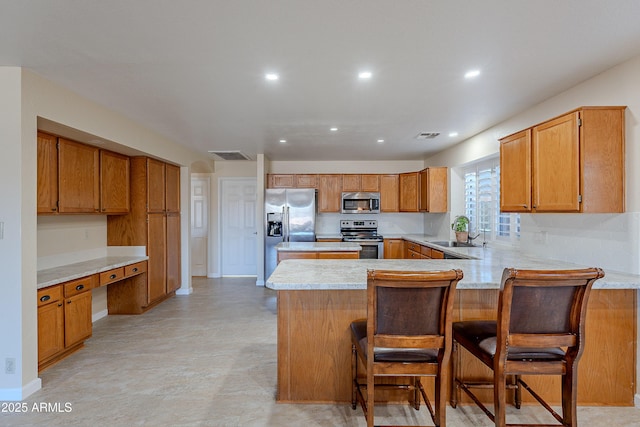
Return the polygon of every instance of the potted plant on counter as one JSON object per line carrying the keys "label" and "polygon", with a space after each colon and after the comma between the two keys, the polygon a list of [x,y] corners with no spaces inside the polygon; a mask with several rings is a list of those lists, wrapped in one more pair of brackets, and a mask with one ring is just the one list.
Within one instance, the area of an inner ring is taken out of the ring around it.
{"label": "potted plant on counter", "polygon": [[451,225],[452,230],[454,230],[456,237],[456,242],[463,242],[463,243],[468,241],[468,231],[469,221],[468,217],[464,216],[456,216],[453,223]]}

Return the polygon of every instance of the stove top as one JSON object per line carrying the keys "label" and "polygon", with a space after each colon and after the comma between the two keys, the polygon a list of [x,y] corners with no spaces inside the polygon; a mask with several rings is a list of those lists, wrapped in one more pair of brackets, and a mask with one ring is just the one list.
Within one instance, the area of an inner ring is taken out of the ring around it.
{"label": "stove top", "polygon": [[383,236],[377,234],[377,220],[340,220],[340,229],[343,241],[347,242],[368,241],[383,241]]}

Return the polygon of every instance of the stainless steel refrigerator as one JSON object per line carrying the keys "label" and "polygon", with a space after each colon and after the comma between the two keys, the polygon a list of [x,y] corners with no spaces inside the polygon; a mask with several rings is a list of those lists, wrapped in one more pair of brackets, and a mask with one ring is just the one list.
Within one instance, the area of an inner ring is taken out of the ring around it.
{"label": "stainless steel refrigerator", "polygon": [[265,194],[265,211],[266,215],[265,222],[265,280],[269,277],[277,265],[277,253],[275,246],[282,242],[315,242],[316,202],[316,189],[266,189]]}

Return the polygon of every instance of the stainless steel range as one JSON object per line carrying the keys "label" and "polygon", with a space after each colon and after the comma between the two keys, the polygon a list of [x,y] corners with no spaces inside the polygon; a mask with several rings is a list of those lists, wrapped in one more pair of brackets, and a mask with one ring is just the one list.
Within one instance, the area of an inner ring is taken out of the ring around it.
{"label": "stainless steel range", "polygon": [[340,220],[340,230],[342,237],[342,241],[347,242],[354,242],[359,244],[362,248],[360,255],[360,259],[380,259],[384,258],[384,249],[383,237],[377,233],[378,224],[376,220]]}

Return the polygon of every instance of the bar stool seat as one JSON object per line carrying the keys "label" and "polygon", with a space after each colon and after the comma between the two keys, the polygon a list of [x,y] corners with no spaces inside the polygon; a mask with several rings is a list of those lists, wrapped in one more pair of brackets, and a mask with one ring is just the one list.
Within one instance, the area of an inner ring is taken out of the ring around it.
{"label": "bar stool seat", "polygon": [[[569,270],[520,270],[507,268],[503,272],[498,304],[497,320],[472,320],[453,323],[453,363],[451,406],[456,408],[460,389],[464,391],[498,427],[528,425],[526,424],[506,424],[506,388],[515,389],[514,404],[519,409],[521,402],[521,388],[526,389],[560,424],[529,424],[537,426],[559,426],[577,427],[577,387],[578,363],[584,350],[584,328],[589,294],[594,282],[605,275],[600,268]],[[547,402],[522,379],[522,375],[561,375],[562,416],[555,412]],[[461,346],[493,371],[491,382],[466,380],[458,376],[459,351]],[[493,413],[489,410],[471,390],[476,387],[493,389]]]}
{"label": "bar stool seat", "polygon": [[[453,304],[457,283],[463,277],[462,270],[436,271],[407,271],[367,270],[367,318],[355,320],[350,324],[352,369],[352,408],[356,409],[359,401],[369,427],[374,427],[375,390],[380,388],[408,390],[409,401],[415,409],[419,410],[421,398],[423,399],[435,426],[446,427],[446,375],[451,357]],[[434,404],[433,408],[419,379],[424,376],[435,377]],[[358,373],[359,365],[365,365],[366,379]],[[393,381],[384,381],[381,377],[391,378]]]}

